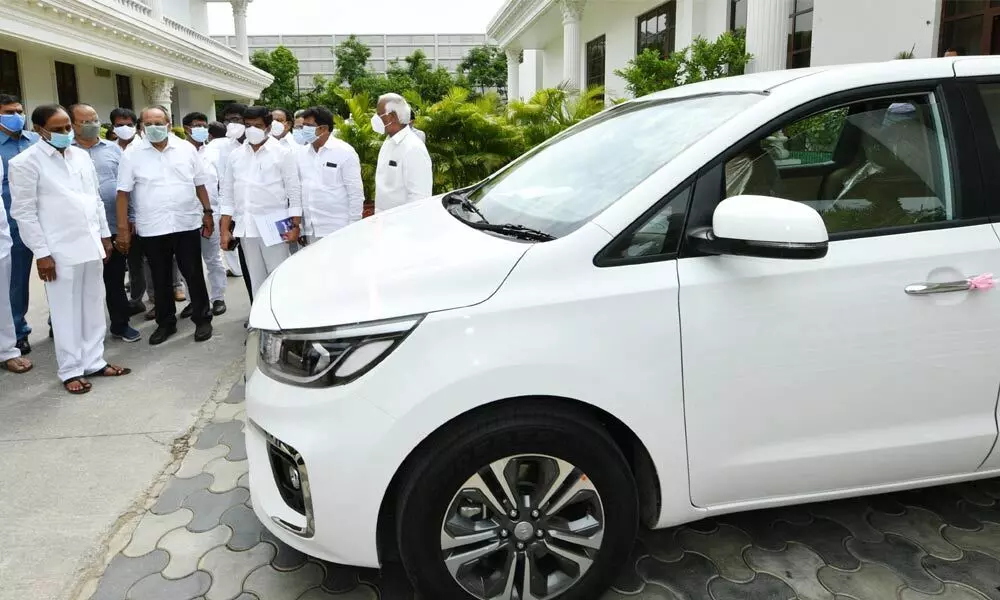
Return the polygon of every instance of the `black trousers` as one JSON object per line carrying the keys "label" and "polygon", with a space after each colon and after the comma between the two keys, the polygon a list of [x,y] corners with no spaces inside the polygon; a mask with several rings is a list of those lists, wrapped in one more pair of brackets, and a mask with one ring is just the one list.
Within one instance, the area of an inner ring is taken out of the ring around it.
{"label": "black trousers", "polygon": [[157,236],[143,237],[142,244],[148,261],[153,283],[157,324],[161,327],[175,327],[177,322],[173,282],[173,261],[176,257],[178,268],[188,285],[189,299],[193,310],[191,319],[197,324],[211,322],[212,314],[202,262],[200,229]]}
{"label": "black trousers", "polygon": [[[103,276],[106,293],[106,303],[111,323],[110,329],[112,333],[122,333],[129,324],[130,314],[129,298],[125,290],[124,282],[126,267],[128,259],[113,246],[109,257],[104,266]],[[117,236],[112,236],[113,243]]]}
{"label": "black trousers", "polygon": [[133,235],[131,250],[127,256],[127,262],[129,274],[130,288],[130,296],[132,300],[142,300],[146,290],[146,285],[144,259],[144,252],[142,246],[142,238]]}

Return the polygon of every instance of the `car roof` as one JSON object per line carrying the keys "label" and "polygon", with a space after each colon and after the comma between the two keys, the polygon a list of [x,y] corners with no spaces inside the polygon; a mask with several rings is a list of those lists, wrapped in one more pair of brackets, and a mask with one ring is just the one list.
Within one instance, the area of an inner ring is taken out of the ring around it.
{"label": "car roof", "polygon": [[880,62],[774,71],[724,78],[689,84],[658,92],[642,97],[638,101],[673,99],[695,96],[725,93],[747,93],[768,94],[773,92],[799,90],[804,86],[832,87],[840,83],[846,88],[886,83],[948,77],[959,75],[973,75],[1000,74],[1000,56],[974,56],[925,59],[892,60]]}

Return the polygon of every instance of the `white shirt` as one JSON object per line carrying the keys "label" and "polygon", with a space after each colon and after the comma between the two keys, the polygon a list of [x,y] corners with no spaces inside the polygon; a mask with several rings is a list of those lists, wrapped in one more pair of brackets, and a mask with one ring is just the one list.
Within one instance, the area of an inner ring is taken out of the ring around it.
{"label": "white shirt", "polygon": [[305,235],[324,237],[362,218],[364,194],[359,156],[352,146],[331,136],[317,153],[312,143],[294,150],[302,183],[302,202],[304,222]]}
{"label": "white shirt", "polygon": [[422,142],[426,143],[426,136],[425,132],[414,127],[411,127],[412,130]]}
{"label": "white shirt", "polygon": [[296,157],[288,147],[277,140],[269,137],[256,152],[248,142],[230,153],[220,189],[221,214],[234,217],[235,225],[234,236],[239,237],[260,237],[259,233],[253,217],[261,217],[279,212],[291,217],[302,217],[301,187]]}
{"label": "white shirt", "polygon": [[191,143],[170,135],[163,151],[159,151],[144,139],[133,142],[134,149],[123,154],[119,165],[118,190],[130,193],[135,215],[136,228],[139,236],[150,237],[201,229],[204,211],[195,191],[196,186],[206,185],[208,181],[204,161]]}
{"label": "white shirt", "polygon": [[375,210],[380,211],[389,209],[432,196],[432,163],[425,144],[406,126],[391,137],[385,140],[379,152],[375,181]]}
{"label": "white shirt", "polygon": [[218,169],[219,153],[217,148],[211,148],[208,144],[204,144],[198,148],[198,152],[205,163],[205,172],[207,179],[206,187],[209,197],[211,206],[216,215],[220,214],[221,209],[219,189],[220,185],[219,182]]}
{"label": "white shirt", "polygon": [[225,171],[228,165],[228,158],[233,151],[241,147],[241,144],[236,140],[228,138],[218,138],[208,143],[208,147],[212,150],[218,153],[218,159],[216,163],[220,186],[225,177]]}
{"label": "white shirt", "polygon": [[[0,259],[7,257],[10,253],[12,246],[12,239],[9,228],[6,211],[2,201],[0,201]],[[3,164],[0,160],[0,181],[3,177]]]}
{"label": "white shirt", "polygon": [[9,179],[11,195],[11,215],[17,222],[22,241],[36,257],[42,258],[51,256],[57,264],[72,265],[103,259],[105,255],[102,239],[110,236],[104,205],[100,198],[97,175],[93,162],[85,151],[71,146],[62,153],[42,140],[9,161]]}

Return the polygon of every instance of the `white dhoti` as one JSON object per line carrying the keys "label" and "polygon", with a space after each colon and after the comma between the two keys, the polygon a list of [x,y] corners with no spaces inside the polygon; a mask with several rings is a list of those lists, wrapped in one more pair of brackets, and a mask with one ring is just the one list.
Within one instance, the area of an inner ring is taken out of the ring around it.
{"label": "white dhoti", "polygon": [[[219,217],[215,217],[214,232],[210,238],[201,238],[201,244],[202,258],[205,265],[206,278],[208,282],[209,300],[213,302],[225,299],[225,294],[227,282],[226,267],[223,262],[222,253],[220,243]],[[186,296],[191,297],[189,291]],[[187,285],[185,281],[185,288],[187,291]]]}
{"label": "white dhoti", "polygon": [[238,250],[234,250],[232,251],[223,251],[223,258],[225,267],[237,277],[243,277],[242,269],[239,261]]}
{"label": "white dhoti", "polygon": [[107,364],[103,357],[106,328],[104,309],[105,289],[103,279],[103,262],[99,260],[71,266],[57,264],[55,281],[45,283],[46,293],[51,316],[59,378],[63,381],[102,370]]}
{"label": "white dhoti", "polygon": [[282,243],[266,247],[261,238],[253,237],[241,238],[241,242],[248,271],[244,276],[249,276],[252,291],[255,298],[260,287],[268,276],[272,272],[286,259],[290,256],[289,244]]}
{"label": "white dhoti", "polygon": [[17,340],[14,326],[9,294],[12,262],[10,254],[0,257],[0,363],[22,356],[20,352],[15,346]]}

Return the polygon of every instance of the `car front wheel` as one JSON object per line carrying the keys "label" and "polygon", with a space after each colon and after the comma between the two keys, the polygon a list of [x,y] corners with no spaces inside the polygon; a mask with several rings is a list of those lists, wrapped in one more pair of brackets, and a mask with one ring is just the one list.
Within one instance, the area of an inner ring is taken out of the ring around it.
{"label": "car front wheel", "polygon": [[472,598],[478,600],[507,600],[592,599],[600,596],[612,581],[634,544],[638,514],[635,483],[628,463],[603,426],[574,411],[565,414],[522,410],[515,412],[502,411],[455,426],[432,442],[410,471],[397,512],[397,539],[405,568],[420,593],[429,598]]}

